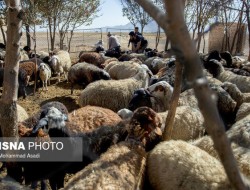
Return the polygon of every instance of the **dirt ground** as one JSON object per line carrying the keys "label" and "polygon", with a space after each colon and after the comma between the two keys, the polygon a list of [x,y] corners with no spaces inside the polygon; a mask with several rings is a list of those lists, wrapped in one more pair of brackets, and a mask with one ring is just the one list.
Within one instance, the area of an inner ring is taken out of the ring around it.
{"label": "dirt ground", "polygon": [[28,88],[28,95],[24,100],[21,96],[18,100],[17,103],[23,107],[27,112],[30,116],[35,113],[39,110],[41,106],[48,102],[54,101],[58,101],[62,103],[67,107],[69,112],[70,112],[78,108],[79,108],[79,106],[77,102],[79,95],[82,90],[80,86],[75,87],[73,95],[71,95],[70,84],[68,81],[67,83],[63,77],[62,76],[62,81],[59,83],[57,83],[57,79],[54,77],[52,77],[50,86],[48,86],[48,91],[42,90],[42,88],[40,88],[34,93],[34,86],[32,83]]}

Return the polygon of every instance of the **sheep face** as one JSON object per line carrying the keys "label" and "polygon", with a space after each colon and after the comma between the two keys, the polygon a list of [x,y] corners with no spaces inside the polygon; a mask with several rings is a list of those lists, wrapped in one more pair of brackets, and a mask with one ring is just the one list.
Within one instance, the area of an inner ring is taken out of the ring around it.
{"label": "sheep face", "polygon": [[140,89],[139,89],[135,91],[133,96],[129,103],[129,108],[128,106],[129,110],[135,111],[134,110],[140,107],[145,106],[152,108],[152,104],[150,99],[152,96],[148,91],[142,88]]}
{"label": "sheep face", "polygon": [[157,113],[150,108],[146,107],[140,107],[134,111],[134,113],[130,121],[130,123],[128,129],[128,138],[133,139],[137,141],[142,142],[146,147],[146,143],[150,142],[152,140],[149,140],[155,138],[155,136],[161,136],[162,134],[160,127],[161,127],[161,120]]}
{"label": "sheep face", "polygon": [[37,133],[40,128],[43,128],[44,132],[50,135],[50,136],[54,136],[50,134],[50,131],[54,129],[59,130],[63,130],[63,127],[64,129],[66,125],[65,121],[68,121],[68,117],[56,108],[54,107],[50,107],[45,117],[40,120],[37,126],[35,126],[32,132],[33,133]]}
{"label": "sheep face", "polygon": [[147,89],[152,95],[153,96],[161,98],[163,98],[167,96],[167,98],[170,98],[172,95],[173,91],[173,87],[165,81],[161,81],[159,82],[158,82],[148,87]]}
{"label": "sheep face", "polygon": [[214,77],[218,77],[219,74],[224,71],[224,69],[221,63],[218,61],[214,59],[211,59],[205,66],[205,67],[213,76]]}
{"label": "sheep face", "polygon": [[52,56],[52,58],[50,60],[50,64],[52,68],[56,73],[58,69],[57,69],[59,66],[59,60],[57,56]]}
{"label": "sheep face", "polygon": [[44,72],[46,68],[44,63],[41,63],[39,67],[39,70]]}

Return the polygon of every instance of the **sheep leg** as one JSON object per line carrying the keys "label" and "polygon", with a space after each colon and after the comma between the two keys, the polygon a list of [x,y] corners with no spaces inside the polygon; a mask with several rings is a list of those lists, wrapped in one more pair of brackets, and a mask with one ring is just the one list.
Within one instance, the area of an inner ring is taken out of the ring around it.
{"label": "sheep leg", "polygon": [[45,80],[45,90],[48,91],[47,84],[47,80]]}
{"label": "sheep leg", "polygon": [[57,80],[59,84],[60,80],[60,71],[57,75],[58,80]]}
{"label": "sheep leg", "polygon": [[64,187],[64,176],[66,175],[58,174],[54,176],[49,179],[49,182],[52,190],[57,190]]}
{"label": "sheep leg", "polygon": [[44,92],[45,82],[45,81],[42,81],[42,89]]}
{"label": "sheep leg", "polygon": [[73,86],[74,86],[72,82],[71,84],[71,96],[73,93]]}

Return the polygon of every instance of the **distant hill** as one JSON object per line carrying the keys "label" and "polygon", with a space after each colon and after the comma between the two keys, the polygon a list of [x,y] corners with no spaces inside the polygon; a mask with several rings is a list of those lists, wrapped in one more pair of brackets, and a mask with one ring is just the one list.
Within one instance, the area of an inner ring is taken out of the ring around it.
{"label": "distant hill", "polygon": [[[130,23],[129,23],[125,25],[109,26],[101,28],[104,30],[113,31],[122,31],[120,30],[124,31],[122,30],[128,31],[133,30],[134,26]],[[151,21],[149,24],[144,27],[144,32],[157,32],[158,26],[156,22],[155,21]],[[136,25],[140,28],[138,29],[141,30],[139,25]]]}

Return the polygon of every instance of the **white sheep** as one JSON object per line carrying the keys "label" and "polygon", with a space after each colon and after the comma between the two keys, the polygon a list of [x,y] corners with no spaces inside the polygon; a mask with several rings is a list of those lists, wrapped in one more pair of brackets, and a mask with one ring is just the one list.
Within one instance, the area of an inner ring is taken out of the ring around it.
{"label": "white sheep", "polygon": [[52,56],[50,60],[51,66],[54,72],[57,73],[58,78],[58,82],[60,82],[60,77],[61,73],[64,73],[65,78],[67,81],[68,72],[71,66],[71,60],[70,56],[68,52],[63,50],[59,50],[61,51],[56,52],[56,54]]}
{"label": "white sheep", "polygon": [[[175,118],[172,131],[171,134],[167,134],[167,136],[174,140],[182,140],[187,141],[196,139],[201,137],[205,135],[204,119],[200,111],[197,109],[187,106],[178,106],[176,110]],[[157,114],[162,118],[162,121],[163,125],[161,126],[163,132],[165,129],[165,123],[168,112],[162,112]]]}
{"label": "white sheep", "polygon": [[141,67],[140,64],[137,63],[132,61],[126,61],[122,62],[116,61],[118,62],[112,62],[112,65],[110,64],[106,67],[103,69],[107,71],[112,79],[116,79],[116,80],[129,78],[134,76],[138,71]]}
{"label": "white sheep", "polygon": [[194,146],[182,141],[166,141],[159,144],[149,153],[147,161],[147,172],[150,183],[153,189],[171,189],[175,190],[179,189],[188,190],[215,189],[226,190],[233,189],[228,179],[224,169],[221,163],[215,158],[211,156],[206,152]]}
{"label": "white sheep", "polygon": [[234,84],[236,84],[240,91],[244,93],[246,92],[250,92],[250,77],[238,75],[230,71],[226,71],[223,66],[219,61],[215,60],[210,60],[208,64],[208,71],[210,71],[213,75],[215,77],[221,81],[224,82],[230,82]]}
{"label": "white sheep", "polygon": [[41,63],[39,66],[39,76],[42,81],[43,85],[43,89],[42,87],[43,91],[45,88],[46,92],[48,90],[47,83],[50,85],[51,71],[50,67],[48,67],[50,66],[44,63]]}
{"label": "white sheep", "polygon": [[121,109],[124,108],[128,108],[129,102],[131,99],[135,90],[140,88],[147,87],[148,85],[149,80],[149,76],[146,71],[145,68],[141,68],[135,76],[131,78],[118,80],[102,80],[96,81],[88,85],[81,93],[78,101],[80,106],[82,107],[88,105],[93,105],[111,109],[112,110],[116,112]]}
{"label": "white sheep", "polygon": [[123,142],[113,146],[106,152],[102,154],[100,159],[89,165],[79,172],[73,176],[73,177],[65,186],[64,190],[83,189],[87,190],[98,189],[142,189],[146,163],[146,153],[142,148],[128,144]]}
{"label": "white sheep", "polygon": [[[250,123],[250,114],[249,114],[238,121],[234,124],[232,126],[226,133],[228,138],[231,143],[232,150],[235,157],[238,165],[241,172],[249,178],[250,178],[250,165],[249,161],[250,157],[250,127],[249,129]],[[201,138],[194,141],[190,143],[209,153],[210,155],[215,157],[215,158],[219,159],[219,157],[214,147],[214,144],[212,139],[208,136]]]}
{"label": "white sheep", "polygon": [[123,120],[128,119],[130,119],[132,117],[133,113],[134,112],[126,108],[122,108],[124,109],[120,109],[117,113]]}
{"label": "white sheep", "polygon": [[17,122],[21,122],[29,118],[29,117],[26,111],[23,107],[18,104],[16,104],[17,106]]}
{"label": "white sheep", "polygon": [[[150,85],[147,89],[150,93],[150,94],[156,98],[157,98],[157,101],[153,101],[153,109],[157,112],[162,112],[168,110],[170,105],[170,101],[173,93],[173,88],[168,82],[164,81],[160,81],[152,85]],[[154,99],[153,97],[152,99]]]}

